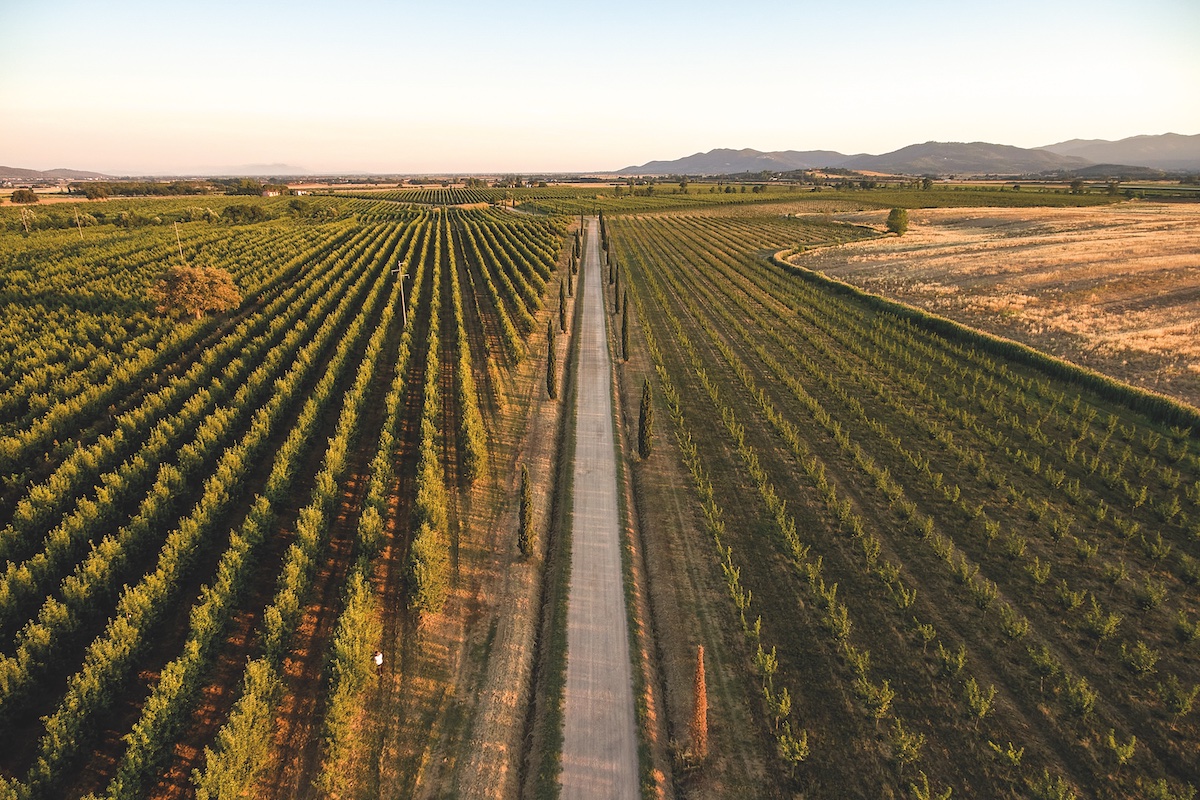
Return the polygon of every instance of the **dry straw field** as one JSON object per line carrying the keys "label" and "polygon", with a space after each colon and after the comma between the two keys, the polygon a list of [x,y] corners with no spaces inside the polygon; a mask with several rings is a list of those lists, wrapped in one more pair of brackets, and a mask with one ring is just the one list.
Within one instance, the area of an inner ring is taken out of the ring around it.
{"label": "dry straw field", "polygon": [[[795,262],[871,290],[1026,343],[1144,387],[1200,405],[1200,206],[1132,201],[1114,206],[1084,208],[930,209],[911,211],[908,234],[813,251],[798,257]],[[844,215],[848,221],[882,228],[886,211]]]}

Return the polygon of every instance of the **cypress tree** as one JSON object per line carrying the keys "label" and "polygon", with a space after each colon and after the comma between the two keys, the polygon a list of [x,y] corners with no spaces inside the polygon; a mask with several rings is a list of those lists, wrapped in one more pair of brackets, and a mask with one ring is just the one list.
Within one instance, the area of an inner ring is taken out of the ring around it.
{"label": "cypress tree", "polygon": [[533,519],[532,496],[527,467],[522,464],[521,473],[521,487],[519,517],[518,544],[521,554],[527,557],[532,553],[535,539],[535,532],[533,526]]}
{"label": "cypress tree", "polygon": [[548,395],[551,399],[556,399],[557,395],[556,368],[556,354],[554,324],[552,320],[548,322],[547,332],[548,336],[547,347],[547,363],[546,384]]}
{"label": "cypress tree", "polygon": [[622,352],[622,361],[628,361],[629,357],[629,335],[628,331],[629,317],[629,311],[627,297],[624,306],[624,312],[622,316],[621,338]]}
{"label": "cypress tree", "polygon": [[644,459],[650,455],[652,448],[653,409],[650,383],[647,377],[643,385],[639,419],[638,442],[639,456]]}
{"label": "cypress tree", "polygon": [[560,279],[559,307],[558,314],[560,331],[565,333],[566,327],[566,295],[565,288],[562,281]]}
{"label": "cypress tree", "polygon": [[567,279],[567,289],[568,297],[573,297],[573,282],[574,266],[572,263],[572,268],[568,270]]}
{"label": "cypress tree", "polygon": [[689,734],[693,756],[698,760],[704,759],[708,751],[708,731],[706,686],[703,656],[704,650],[701,644],[697,649],[697,658],[694,682],[694,713],[689,725]]}

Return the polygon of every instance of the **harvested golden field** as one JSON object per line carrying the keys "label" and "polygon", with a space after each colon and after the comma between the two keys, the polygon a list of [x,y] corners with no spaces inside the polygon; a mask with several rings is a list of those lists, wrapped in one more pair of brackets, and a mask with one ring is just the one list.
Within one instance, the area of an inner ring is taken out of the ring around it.
{"label": "harvested golden field", "polygon": [[[979,208],[911,210],[909,231],[901,238],[890,237],[808,252],[793,258],[795,262],[865,288],[1033,346],[1138,385],[1200,405],[1200,205],[1132,202],[1112,206],[1084,208]],[[841,219],[882,229],[887,211],[838,215]]]}

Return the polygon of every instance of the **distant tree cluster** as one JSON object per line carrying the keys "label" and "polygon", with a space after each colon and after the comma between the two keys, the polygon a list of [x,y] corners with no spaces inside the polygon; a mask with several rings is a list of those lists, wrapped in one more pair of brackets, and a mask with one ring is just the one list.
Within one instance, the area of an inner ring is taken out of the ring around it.
{"label": "distant tree cluster", "polygon": [[338,212],[336,206],[324,205],[298,199],[291,199],[288,204],[288,212],[292,215],[304,219],[319,221],[332,219],[336,218]]}
{"label": "distant tree cluster", "polygon": [[27,223],[30,228],[36,230],[85,228],[106,224],[127,228],[134,228],[173,222],[218,222],[222,216],[209,207],[193,206],[152,215],[136,209],[110,209],[106,211],[103,207],[89,206],[87,213],[75,205],[57,204],[34,212],[27,210],[25,223],[16,218],[0,221],[0,230],[17,230]]}
{"label": "distant tree cluster", "polygon": [[104,199],[110,197],[162,196],[210,194],[216,188],[208,181],[173,181],[169,182],[147,181],[87,181],[70,183],[67,188],[70,194],[85,196],[89,200]]}
{"label": "distant tree cluster", "polygon": [[236,307],[241,303],[242,297],[232,277],[227,271],[218,268],[177,266],[169,269],[149,290],[149,297],[156,305],[156,310],[165,314],[187,314],[199,320],[205,312],[222,312]]}
{"label": "distant tree cluster", "polygon": [[32,189],[23,188],[14,190],[11,196],[11,202],[21,204],[40,202],[37,195]]}
{"label": "distant tree cluster", "polygon": [[116,227],[132,228],[160,224],[163,222],[162,217],[155,215],[151,215],[137,211],[122,210],[112,217],[111,221]]}
{"label": "distant tree cluster", "polygon": [[271,217],[261,205],[240,203],[226,206],[221,213],[221,217],[235,224],[242,224],[263,221]]}
{"label": "distant tree cluster", "polygon": [[286,184],[277,184],[267,183],[251,178],[240,178],[230,180],[218,181],[225,189],[226,195],[247,196],[260,196],[267,192],[271,192],[279,194],[286,194],[291,191]]}

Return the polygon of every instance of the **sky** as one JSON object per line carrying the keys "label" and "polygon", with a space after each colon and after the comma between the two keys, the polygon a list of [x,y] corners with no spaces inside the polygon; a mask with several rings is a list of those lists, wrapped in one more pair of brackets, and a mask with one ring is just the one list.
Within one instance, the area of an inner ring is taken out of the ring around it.
{"label": "sky", "polygon": [[279,164],[313,173],[512,173],[601,171],[723,147],[879,154],[924,141],[983,141],[1033,148],[1073,138],[1114,140],[1140,134],[1200,134],[1200,6],[1199,0],[861,0],[854,2],[799,0],[617,0],[586,4],[540,0],[411,2],[407,0],[204,0],[0,0],[0,165],[35,169],[74,168],[120,175],[248,173],[252,165]]}

